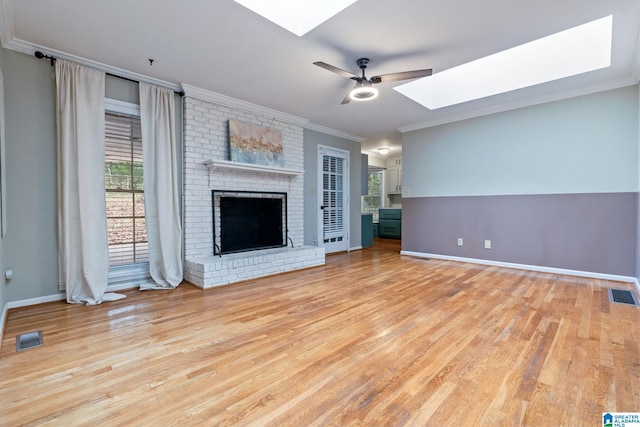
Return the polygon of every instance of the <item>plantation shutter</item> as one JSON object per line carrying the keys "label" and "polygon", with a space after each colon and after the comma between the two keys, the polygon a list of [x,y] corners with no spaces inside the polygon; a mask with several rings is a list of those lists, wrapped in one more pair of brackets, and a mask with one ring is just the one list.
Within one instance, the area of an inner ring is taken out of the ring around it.
{"label": "plantation shutter", "polygon": [[342,239],[344,234],[344,208],[343,203],[344,163],[344,159],[327,155],[323,155],[323,211],[324,239],[325,243],[337,238]]}

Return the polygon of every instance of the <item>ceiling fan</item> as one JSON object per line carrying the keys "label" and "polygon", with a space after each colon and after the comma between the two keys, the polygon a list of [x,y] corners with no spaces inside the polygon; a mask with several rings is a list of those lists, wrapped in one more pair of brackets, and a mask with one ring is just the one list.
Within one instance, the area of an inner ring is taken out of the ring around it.
{"label": "ceiling fan", "polygon": [[351,100],[360,101],[371,100],[378,96],[378,90],[371,85],[379,83],[413,79],[432,75],[432,69],[425,69],[392,73],[375,76],[369,79],[365,76],[365,72],[370,60],[367,58],[360,58],[355,62],[362,71],[362,77],[349,72],[321,61],[314,62],[315,65],[345,77],[356,81],[356,85],[343,100],[341,104],[348,104]]}

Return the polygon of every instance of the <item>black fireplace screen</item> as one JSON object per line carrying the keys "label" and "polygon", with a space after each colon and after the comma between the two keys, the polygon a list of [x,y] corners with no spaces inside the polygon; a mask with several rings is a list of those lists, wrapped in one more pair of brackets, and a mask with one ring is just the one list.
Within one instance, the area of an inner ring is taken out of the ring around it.
{"label": "black fireplace screen", "polygon": [[[287,216],[286,193],[230,191],[212,190],[214,255],[287,246]],[[217,237],[219,235],[219,247]]]}

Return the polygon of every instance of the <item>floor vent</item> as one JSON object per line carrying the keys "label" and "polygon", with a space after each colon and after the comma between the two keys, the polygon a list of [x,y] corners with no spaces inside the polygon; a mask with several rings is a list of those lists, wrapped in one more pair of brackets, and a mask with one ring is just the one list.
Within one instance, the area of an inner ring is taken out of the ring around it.
{"label": "floor vent", "polygon": [[25,350],[31,348],[42,346],[43,344],[42,331],[36,331],[23,334],[16,336],[16,351],[20,351]]}
{"label": "floor vent", "polygon": [[634,294],[634,293],[628,290],[608,289],[610,302],[635,306],[639,306],[638,300]]}

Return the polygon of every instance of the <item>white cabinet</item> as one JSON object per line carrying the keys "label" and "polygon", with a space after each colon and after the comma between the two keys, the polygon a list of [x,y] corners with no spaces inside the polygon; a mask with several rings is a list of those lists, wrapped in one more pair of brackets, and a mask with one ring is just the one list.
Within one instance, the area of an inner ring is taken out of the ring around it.
{"label": "white cabinet", "polygon": [[386,178],[387,188],[387,194],[402,194],[402,160],[399,156],[398,158],[391,158],[387,160]]}

